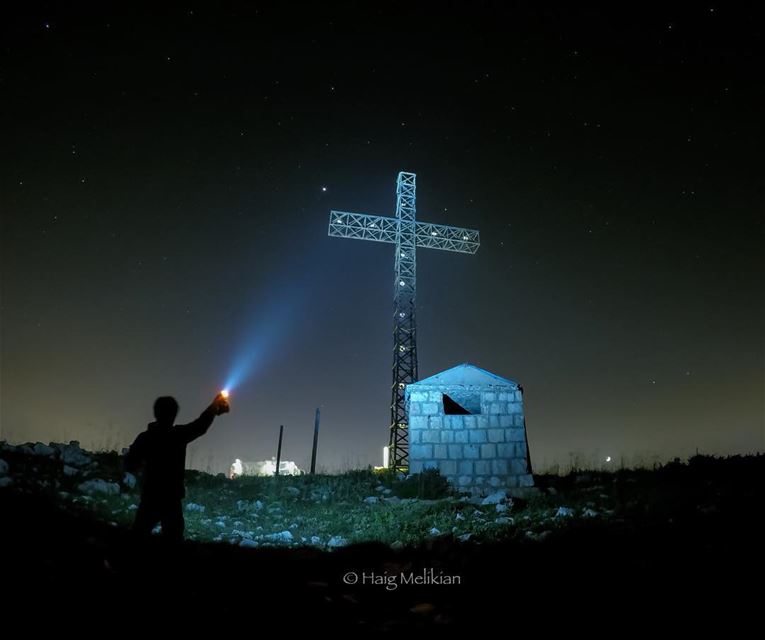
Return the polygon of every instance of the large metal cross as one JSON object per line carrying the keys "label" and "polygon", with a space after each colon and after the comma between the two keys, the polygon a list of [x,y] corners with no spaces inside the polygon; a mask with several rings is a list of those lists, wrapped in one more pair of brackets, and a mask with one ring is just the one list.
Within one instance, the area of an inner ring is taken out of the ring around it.
{"label": "large metal cross", "polygon": [[476,253],[480,245],[479,231],[475,230],[420,222],[416,222],[416,177],[415,173],[399,172],[397,182],[396,214],[394,218],[331,210],[328,236],[349,238],[395,244],[394,317],[394,343],[390,430],[389,439],[389,467],[395,470],[408,471],[408,421],[405,404],[405,385],[418,381],[418,371],[415,310],[416,280],[416,248],[420,247],[472,254]]}

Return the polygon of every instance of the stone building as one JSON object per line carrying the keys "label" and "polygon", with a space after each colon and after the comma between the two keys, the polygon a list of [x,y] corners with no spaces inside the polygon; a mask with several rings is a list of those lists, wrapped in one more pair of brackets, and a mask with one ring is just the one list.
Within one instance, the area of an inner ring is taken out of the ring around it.
{"label": "stone building", "polygon": [[522,389],[516,382],[501,377],[470,364],[462,364],[407,386],[406,399],[409,421],[409,461],[411,473],[417,473],[429,468],[436,468],[456,487],[477,494],[490,492],[497,489],[511,490],[533,486],[524,415]]}

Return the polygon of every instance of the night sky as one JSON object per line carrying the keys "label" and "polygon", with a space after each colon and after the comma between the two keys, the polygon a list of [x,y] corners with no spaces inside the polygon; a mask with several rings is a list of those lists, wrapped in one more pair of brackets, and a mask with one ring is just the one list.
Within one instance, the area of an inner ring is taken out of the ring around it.
{"label": "night sky", "polygon": [[649,462],[695,452],[722,454],[765,450],[763,255],[763,73],[756,55],[762,46],[761,17],[748,5],[718,2],[540,10],[541,2],[283,4],[190,3],[171,10],[116,3],[113,9],[76,3],[17,3],[1,20],[0,66],[2,263],[2,437],[11,441],[78,439],[87,447],[125,447],[150,420],[154,397],[171,393],[181,402],[180,420],[194,419],[237,367],[246,373],[232,391],[232,411],[189,451],[192,466],[223,471],[234,457],[256,461],[274,456],[278,427],[285,424],[284,458],[308,464],[315,407],[323,409],[318,466],[333,470],[380,463],[388,435],[392,344],[393,246],[326,237],[330,208],[393,216],[396,174],[403,169],[418,174],[418,220],[480,229],[482,245],[476,256],[418,250],[418,346],[421,378],[467,360],[524,385],[530,450],[537,469],[581,459]]}

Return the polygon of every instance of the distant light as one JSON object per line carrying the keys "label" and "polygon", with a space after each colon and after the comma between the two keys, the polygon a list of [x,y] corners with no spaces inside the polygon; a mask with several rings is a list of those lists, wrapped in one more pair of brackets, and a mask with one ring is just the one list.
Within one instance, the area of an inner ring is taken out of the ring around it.
{"label": "distant light", "polygon": [[435,231],[432,231],[431,234],[431,236],[436,236],[439,234]]}
{"label": "distant light", "polygon": [[406,313],[404,312],[400,312],[399,314],[401,318],[404,318],[406,315]]}
{"label": "distant light", "polygon": [[467,240],[469,239],[468,236],[463,236],[463,240]]}
{"label": "distant light", "polygon": [[223,389],[220,393],[224,398],[228,398],[229,396],[229,390],[227,389]]}
{"label": "distant light", "polygon": [[606,461],[607,463],[611,462],[612,459],[611,456],[607,456],[606,459]]}
{"label": "distant light", "polygon": [[402,279],[399,283],[400,286],[405,286],[405,283]]}

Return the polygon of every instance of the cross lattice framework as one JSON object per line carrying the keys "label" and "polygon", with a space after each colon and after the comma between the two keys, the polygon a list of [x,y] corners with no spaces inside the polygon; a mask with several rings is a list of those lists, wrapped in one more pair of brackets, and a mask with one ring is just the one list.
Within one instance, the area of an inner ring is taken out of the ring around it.
{"label": "cross lattice framework", "polygon": [[416,173],[399,172],[397,182],[396,214],[395,218],[331,210],[329,221],[329,236],[389,243],[395,244],[394,315],[393,337],[394,343],[391,397],[391,419],[389,439],[389,465],[393,470],[408,471],[408,421],[405,404],[405,386],[418,380],[416,321],[416,247],[445,250],[460,253],[475,254],[480,246],[480,236],[478,230],[420,222],[416,222]]}

